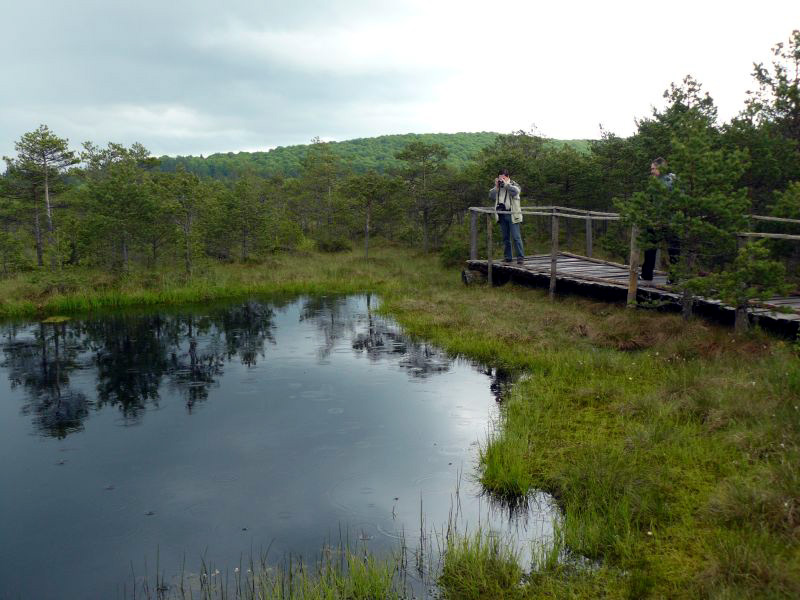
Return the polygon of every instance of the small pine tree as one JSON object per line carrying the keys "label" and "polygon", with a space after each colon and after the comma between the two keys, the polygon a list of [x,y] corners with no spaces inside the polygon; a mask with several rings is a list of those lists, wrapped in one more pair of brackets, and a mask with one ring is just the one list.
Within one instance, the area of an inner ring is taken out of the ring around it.
{"label": "small pine tree", "polygon": [[692,291],[696,284],[695,280],[703,271],[719,269],[736,256],[736,232],[746,229],[746,218],[749,208],[749,200],[745,189],[735,187],[747,165],[747,155],[739,150],[714,149],[713,132],[700,119],[685,123],[683,139],[673,139],[673,153],[670,163],[678,177],[678,184],[668,193],[663,224],[680,244],[680,259],[671,267],[673,279],[680,282],[679,286],[684,293],[684,317],[691,315]]}
{"label": "small pine tree", "polygon": [[[736,233],[745,229],[749,205],[746,189],[735,187],[748,163],[748,157],[744,151],[719,148],[719,133],[713,125],[713,112],[706,102],[689,103],[681,100],[687,107],[671,124],[672,134],[669,164],[677,180],[671,188],[652,177],[644,191],[634,193],[632,197],[614,202],[624,221],[640,225],[640,242],[644,245],[653,245],[665,239],[681,249],[676,262],[670,265],[671,278],[683,293],[683,314],[687,318],[691,315],[694,292],[703,287],[697,279],[705,271],[718,270],[736,257]],[[674,97],[684,98],[680,94],[672,93]]]}
{"label": "small pine tree", "polygon": [[735,328],[738,333],[748,329],[749,323],[747,311],[751,300],[766,299],[773,295],[786,293],[788,286],[785,281],[785,269],[782,264],[772,259],[764,240],[749,242],[740,248],[735,259],[723,272],[703,279],[702,291],[713,293],[725,302],[736,308]]}

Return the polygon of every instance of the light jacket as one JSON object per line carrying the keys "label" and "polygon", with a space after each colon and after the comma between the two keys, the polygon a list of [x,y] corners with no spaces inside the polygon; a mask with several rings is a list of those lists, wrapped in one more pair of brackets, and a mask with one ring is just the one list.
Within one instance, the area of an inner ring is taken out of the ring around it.
{"label": "light jacket", "polygon": [[[502,188],[498,189],[496,186],[492,187],[489,193],[489,199],[493,202],[496,210],[498,204],[504,204],[507,209],[511,211],[511,219],[512,223],[521,223],[523,219],[520,202],[521,194],[521,186],[512,180]],[[495,220],[499,221],[499,215],[495,214]]]}

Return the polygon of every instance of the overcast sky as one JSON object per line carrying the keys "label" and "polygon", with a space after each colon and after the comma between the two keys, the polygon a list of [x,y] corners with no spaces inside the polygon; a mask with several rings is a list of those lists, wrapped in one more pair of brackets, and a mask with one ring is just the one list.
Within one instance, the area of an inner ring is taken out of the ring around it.
{"label": "overcast sky", "polygon": [[0,0],[0,87],[0,155],[14,155],[14,141],[43,122],[77,148],[82,141],[142,143],[155,154],[207,154],[306,143],[314,136],[335,140],[406,132],[510,131],[535,127],[540,134],[562,139],[598,137],[600,125],[622,136],[633,132],[635,118],[648,115],[651,106],[662,106],[662,90],[691,72],[714,97],[725,120],[739,111],[751,82],[752,62],[770,60],[770,48],[800,26],[799,0],[657,2],[573,2],[367,1],[310,2],[306,1],[114,0]]}

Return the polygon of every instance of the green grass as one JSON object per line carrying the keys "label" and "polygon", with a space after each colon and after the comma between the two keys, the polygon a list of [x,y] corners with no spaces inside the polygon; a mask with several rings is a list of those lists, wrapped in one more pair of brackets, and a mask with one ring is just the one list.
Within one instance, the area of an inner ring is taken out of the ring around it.
{"label": "green grass", "polygon": [[155,581],[144,578],[137,587],[132,587],[130,598],[146,600],[224,600],[228,599],[245,600],[396,600],[408,597],[400,579],[401,563],[400,559],[378,560],[371,556],[339,547],[333,548],[326,546],[318,563],[310,569],[305,563],[289,561],[277,566],[270,565],[265,556],[223,571],[203,562],[197,574],[182,573],[172,581],[156,573]]}
{"label": "green grass", "polygon": [[501,422],[481,448],[479,477],[489,492],[512,499],[538,488],[552,492],[565,512],[561,535],[568,550],[600,561],[591,570],[553,565],[535,570],[520,583],[505,570],[504,551],[470,539],[450,549],[450,574],[440,581],[448,598],[465,598],[485,584],[498,597],[550,598],[641,597],[672,598],[800,598],[800,362],[794,345],[756,331],[744,337],[698,319],[687,323],[677,317],[571,297],[549,302],[543,291],[514,287],[463,287],[457,269],[444,270],[436,259],[395,248],[377,248],[368,262],[355,253],[274,258],[261,265],[205,265],[189,283],[178,272],[134,273],[124,278],[91,271],[23,275],[0,283],[0,314],[7,316],[44,316],[124,306],[192,302],[254,294],[379,292],[383,310],[398,320],[409,333],[426,338],[453,353],[510,370],[521,376],[503,409]]}
{"label": "green grass", "polygon": [[448,542],[439,583],[443,590],[443,598],[450,599],[478,600],[486,598],[499,599],[521,598],[523,573],[518,554],[507,542],[480,530],[470,535],[453,535]]}

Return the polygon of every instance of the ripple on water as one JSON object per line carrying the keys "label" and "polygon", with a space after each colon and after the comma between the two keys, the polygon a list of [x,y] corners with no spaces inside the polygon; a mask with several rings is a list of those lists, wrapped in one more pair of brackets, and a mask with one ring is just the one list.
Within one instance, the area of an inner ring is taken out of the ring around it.
{"label": "ripple on water", "polygon": [[419,489],[423,495],[430,494],[449,494],[454,493],[458,484],[458,476],[456,472],[442,471],[433,471],[413,481],[414,487]]}
{"label": "ripple on water", "polygon": [[363,511],[365,507],[366,498],[374,494],[376,488],[366,483],[372,479],[369,473],[362,472],[346,477],[341,478],[327,489],[323,492],[323,496],[327,497],[330,503],[335,509],[348,515],[357,516],[363,516]]}

